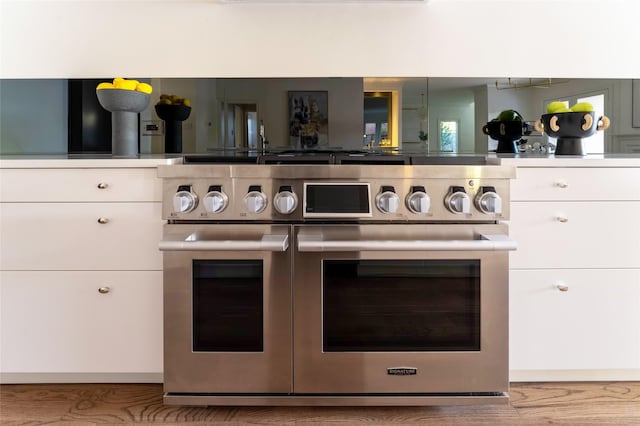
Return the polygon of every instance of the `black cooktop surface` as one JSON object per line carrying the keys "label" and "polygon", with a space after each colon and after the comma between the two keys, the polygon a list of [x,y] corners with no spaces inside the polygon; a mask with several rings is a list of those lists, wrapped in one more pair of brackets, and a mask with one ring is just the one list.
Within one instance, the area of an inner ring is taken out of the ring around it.
{"label": "black cooktop surface", "polygon": [[292,150],[272,151],[263,153],[248,151],[225,151],[202,154],[185,154],[182,161],[186,164],[349,164],[392,165],[482,165],[487,164],[486,156],[477,155],[443,155],[385,150],[353,150],[331,149],[310,149],[308,150]]}

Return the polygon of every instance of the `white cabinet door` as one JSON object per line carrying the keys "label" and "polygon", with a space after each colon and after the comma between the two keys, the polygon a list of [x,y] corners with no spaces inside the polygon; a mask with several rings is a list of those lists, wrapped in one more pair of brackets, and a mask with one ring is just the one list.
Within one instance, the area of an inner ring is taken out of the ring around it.
{"label": "white cabinet door", "polygon": [[[519,370],[640,369],[640,269],[617,270],[586,269],[582,270],[518,270],[510,272],[510,370]],[[558,285],[566,286],[568,291],[559,291]]]}
{"label": "white cabinet door", "polygon": [[122,201],[161,201],[161,181],[157,176],[156,168],[83,169],[82,169],[0,169],[0,201],[7,202],[97,202]]}
{"label": "white cabinet door", "polygon": [[[116,271],[98,272],[66,271],[62,272],[39,271],[1,271],[0,276],[0,337],[0,370],[4,373],[157,373],[162,372],[162,275],[161,271],[141,272],[120,272]],[[109,287],[109,292],[103,294],[98,291],[102,287]]]}
{"label": "white cabinet door", "polygon": [[510,235],[518,244],[518,249],[510,254],[510,268],[615,268],[640,267],[640,201],[620,202],[512,202],[511,209]]}
{"label": "white cabinet door", "polygon": [[1,203],[0,208],[0,269],[6,270],[162,270],[162,258],[158,248],[162,232],[161,203]]}
{"label": "white cabinet door", "polygon": [[640,168],[563,168],[517,168],[517,178],[511,182],[511,201],[583,201],[606,200],[640,200]]}

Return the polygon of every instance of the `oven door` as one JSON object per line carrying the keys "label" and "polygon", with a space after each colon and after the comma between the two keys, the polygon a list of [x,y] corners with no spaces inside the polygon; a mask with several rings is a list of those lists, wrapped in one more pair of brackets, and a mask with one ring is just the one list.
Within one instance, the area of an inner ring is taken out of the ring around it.
{"label": "oven door", "polygon": [[334,394],[395,393],[399,394],[502,392],[508,391],[508,250],[515,249],[515,244],[506,237],[506,227],[502,225],[386,225],[295,226],[296,248],[294,255],[294,389],[295,393]]}
{"label": "oven door", "polygon": [[291,391],[291,253],[289,247],[289,226],[255,225],[176,225],[165,225],[164,237],[159,247],[163,251],[164,273],[164,390],[168,393],[192,392],[213,393],[287,393]]}

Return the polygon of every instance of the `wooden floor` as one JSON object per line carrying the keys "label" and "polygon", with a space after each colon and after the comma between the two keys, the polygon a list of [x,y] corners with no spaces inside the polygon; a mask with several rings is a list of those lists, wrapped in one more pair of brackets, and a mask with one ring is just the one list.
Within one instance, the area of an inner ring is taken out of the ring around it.
{"label": "wooden floor", "polygon": [[474,425],[530,425],[553,424],[590,425],[604,424],[627,425],[640,424],[640,382],[593,382],[589,383],[548,383],[512,384],[510,392],[511,401],[509,405],[418,407],[177,407],[162,405],[162,386],[155,384],[64,384],[42,385],[0,385],[0,425],[69,424],[80,425],[101,424],[159,424],[242,425],[246,424],[311,425],[362,424],[373,425],[437,424]]}

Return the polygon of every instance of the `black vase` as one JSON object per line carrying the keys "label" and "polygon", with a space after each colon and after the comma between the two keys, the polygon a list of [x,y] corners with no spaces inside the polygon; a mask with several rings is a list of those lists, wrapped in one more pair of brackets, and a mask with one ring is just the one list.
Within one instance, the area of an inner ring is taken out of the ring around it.
{"label": "black vase", "polygon": [[523,133],[524,122],[516,120],[514,121],[489,121],[482,129],[483,133],[498,141],[496,153],[518,153],[519,151],[517,141],[522,137]]}
{"label": "black vase", "polygon": [[180,105],[156,104],[155,109],[158,117],[165,121],[165,153],[182,153],[182,122],[188,118],[191,111],[191,107]]}

